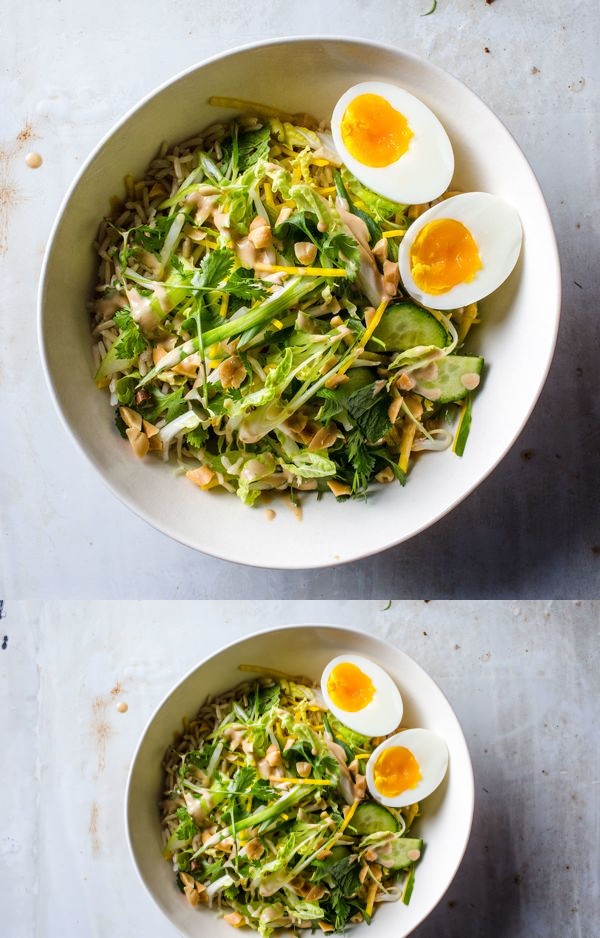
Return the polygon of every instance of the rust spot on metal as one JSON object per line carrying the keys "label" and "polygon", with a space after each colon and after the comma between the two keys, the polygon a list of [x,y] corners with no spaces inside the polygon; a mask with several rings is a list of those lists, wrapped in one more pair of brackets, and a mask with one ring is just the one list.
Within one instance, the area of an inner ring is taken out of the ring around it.
{"label": "rust spot on metal", "polygon": [[38,138],[36,137],[38,136],[29,120],[27,120],[22,129],[17,136],[17,143],[20,150],[28,141]]}
{"label": "rust spot on metal", "polygon": [[94,801],[91,808],[90,821],[88,831],[90,837],[90,841],[92,854],[95,857],[99,856],[100,852],[100,843],[98,835],[98,827],[99,807],[96,801]]}
{"label": "rust spot on metal", "polygon": [[96,697],[92,704],[92,732],[97,758],[97,764],[96,775],[98,775],[104,770],[106,763],[106,746],[108,741],[114,734],[113,729],[107,718],[107,701],[101,697]]}

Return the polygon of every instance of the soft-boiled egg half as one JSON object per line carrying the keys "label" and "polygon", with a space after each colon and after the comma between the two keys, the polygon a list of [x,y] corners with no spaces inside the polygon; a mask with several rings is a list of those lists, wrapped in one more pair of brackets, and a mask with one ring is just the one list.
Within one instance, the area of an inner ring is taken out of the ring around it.
{"label": "soft-boiled egg half", "polygon": [[398,261],[402,282],[407,292],[423,306],[441,310],[454,309],[476,302],[494,291],[508,278],[518,259],[522,243],[522,230],[519,216],[515,209],[498,196],[481,192],[471,192],[454,196],[437,204],[422,214],[409,228],[400,245]]}
{"label": "soft-boiled egg half", "polygon": [[337,719],[352,730],[369,737],[386,735],[398,727],[402,718],[403,706],[400,692],[388,674],[375,663],[361,656],[350,654],[334,658],[324,669],[321,681],[321,690],[327,706]]}
{"label": "soft-boiled egg half", "polygon": [[396,202],[410,204],[428,202],[440,196],[448,187],[454,171],[454,158],[451,144],[444,128],[438,119],[425,104],[408,92],[394,85],[381,82],[364,82],[350,88],[339,100],[334,109],[331,122],[332,134],[338,154],[351,172],[367,187],[379,194]]}
{"label": "soft-boiled egg half", "polygon": [[374,750],[367,764],[366,776],[368,789],[374,799],[384,805],[400,808],[422,800],[433,792],[442,781],[446,773],[448,764],[448,750],[445,741],[433,731],[417,728],[402,731],[387,739]]}

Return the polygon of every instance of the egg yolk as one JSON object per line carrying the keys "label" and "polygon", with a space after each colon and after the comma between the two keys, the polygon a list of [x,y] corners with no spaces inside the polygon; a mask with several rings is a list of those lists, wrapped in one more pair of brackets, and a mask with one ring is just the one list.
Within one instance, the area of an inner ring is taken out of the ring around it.
{"label": "egg yolk", "polygon": [[333,703],[342,710],[349,712],[356,712],[363,709],[373,699],[375,692],[375,687],[369,677],[354,664],[349,662],[342,662],[333,668],[327,682],[327,689]]}
{"label": "egg yolk", "polygon": [[407,790],[414,788],[422,778],[419,764],[411,751],[401,746],[393,746],[384,750],[376,761],[373,772],[375,786],[382,796],[394,797]]}
{"label": "egg yolk", "polygon": [[470,231],[459,221],[450,218],[433,220],[424,226],[415,239],[410,251],[410,260],[412,277],[416,285],[425,292],[434,295],[443,294],[459,284],[472,281],[482,265],[477,245]]}
{"label": "egg yolk", "polygon": [[407,150],[414,135],[405,116],[392,107],[386,99],[378,95],[369,93],[358,96],[351,101],[344,112],[341,123],[341,134],[343,142],[351,155],[358,161],[367,166],[376,167],[385,167],[398,160]]}

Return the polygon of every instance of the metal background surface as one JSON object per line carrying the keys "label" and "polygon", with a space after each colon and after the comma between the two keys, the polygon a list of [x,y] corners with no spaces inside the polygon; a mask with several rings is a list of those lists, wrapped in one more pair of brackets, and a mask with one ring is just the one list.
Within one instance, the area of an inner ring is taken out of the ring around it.
{"label": "metal background surface", "polygon": [[[596,4],[535,0],[524,6],[519,0],[440,0],[435,13],[423,17],[430,0],[404,2],[344,0],[306,0],[301,4],[204,0],[149,4],[133,0],[126,7],[114,0],[97,4],[69,1],[20,5],[1,0],[4,27],[0,35],[2,108],[0,119],[0,414],[2,453],[0,469],[0,577],[7,595],[44,598],[133,597],[161,598],[384,597],[597,597],[600,556],[597,503],[600,486],[599,396],[592,385],[597,373],[600,222],[598,58],[594,43],[600,22]],[[271,36],[342,32],[398,44],[445,67],[479,93],[515,135],[541,181],[557,232],[563,270],[564,304],[557,352],[545,390],[524,433],[499,468],[462,505],[428,531],[387,553],[343,567],[312,573],[252,570],[205,557],[168,540],[132,515],[106,491],[62,429],[51,402],[38,362],[35,326],[35,292],[45,241],[63,193],[88,151],[125,110],[164,79],[208,55],[240,43]],[[38,150],[46,161],[39,170],[28,170],[23,158],[28,150]]]}
{"label": "metal background surface", "polygon": [[[600,602],[392,602],[292,602],[231,602],[5,603],[0,632],[9,638],[0,655],[0,695],[2,758],[0,765],[0,917],[6,938],[172,938],[174,933],[142,889],[127,851],[123,819],[124,784],[137,740],[153,709],[172,685],[200,659],[249,632],[287,622],[328,622],[361,629],[392,642],[413,657],[442,688],[462,725],[473,760],[476,805],[472,838],[455,881],[435,912],[414,934],[420,938],[597,938],[600,907],[598,870],[600,757],[597,742],[599,628]],[[115,709],[120,700],[129,704],[126,714]]]}

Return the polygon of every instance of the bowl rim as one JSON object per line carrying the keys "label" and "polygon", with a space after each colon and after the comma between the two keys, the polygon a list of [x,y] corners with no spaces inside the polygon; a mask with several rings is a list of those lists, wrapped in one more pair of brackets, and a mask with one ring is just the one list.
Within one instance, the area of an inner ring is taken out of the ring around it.
{"label": "bowl rim", "polygon": [[[264,629],[255,630],[223,645],[190,668],[163,696],[152,712],[139,736],[129,767],[123,803],[125,835],[130,857],[139,879],[154,905],[174,929],[181,934],[143,877],[133,846],[130,822],[130,813],[133,806],[132,777],[141,750],[156,718],[168,701],[197,671],[209,665],[224,652],[248,640],[265,635],[273,635],[293,629],[312,628],[336,633],[343,632],[356,636],[364,637],[364,633],[359,629],[333,623],[303,622],[291,622]],[[429,910],[406,933],[406,938],[428,918],[443,899],[455,878],[464,858],[471,836],[475,807],[475,790],[473,766],[469,747],[461,724],[448,698],[433,677],[408,653],[380,636],[371,634],[367,636],[385,648],[391,648],[408,659],[416,670],[434,684],[455,719],[459,740],[463,744],[466,757],[464,766],[465,776],[463,783],[465,800],[468,804],[468,823],[465,827],[457,858],[443,892]]]}
{"label": "bowl rim", "polygon": [[[348,35],[302,35],[292,37],[280,36],[234,46],[197,62],[162,82],[131,106],[108,130],[93,148],[75,175],[61,202],[49,234],[40,273],[37,297],[37,335],[43,373],[60,421],[77,448],[109,491],[135,515],[156,530],[186,547],[208,556],[253,568],[272,570],[294,570],[325,569],[350,563],[378,554],[404,543],[433,526],[465,500],[491,475],[515,444],[529,420],[546,382],[556,349],[562,304],[562,284],[560,260],[554,227],[540,184],[530,163],[512,133],[481,96],[448,70],[401,47]],[[247,51],[285,44],[295,45],[308,42],[337,43],[362,46],[377,51],[400,55],[455,83],[474,97],[490,116],[498,122],[513,143],[530,172],[532,184],[540,200],[540,209],[551,236],[551,251],[547,258],[547,279],[554,278],[556,298],[551,314],[552,332],[546,360],[526,411],[507,442],[478,477],[433,516],[417,525],[412,531],[397,538],[392,535],[374,549],[357,547],[350,556],[339,559],[335,557],[315,563],[281,562],[274,565],[246,556],[233,557],[222,549],[200,547],[178,532],[173,522],[157,522],[100,469],[87,446],[67,420],[60,403],[58,391],[52,376],[46,339],[47,318],[45,308],[46,285],[56,237],[67,208],[80,182],[99,153],[119,129],[150,101],[187,76],[210,64]]]}

